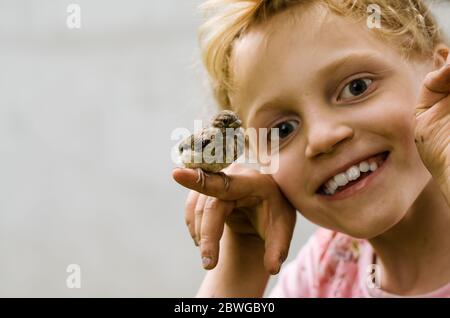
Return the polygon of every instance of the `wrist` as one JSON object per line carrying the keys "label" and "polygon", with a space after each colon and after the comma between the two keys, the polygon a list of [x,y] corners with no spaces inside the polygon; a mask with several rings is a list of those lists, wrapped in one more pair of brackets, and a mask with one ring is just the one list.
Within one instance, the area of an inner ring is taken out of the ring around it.
{"label": "wrist", "polygon": [[246,235],[233,233],[229,228],[225,227],[224,234],[221,241],[218,265],[212,270],[208,271],[206,276],[197,294],[197,297],[262,297],[269,279],[271,275],[264,269],[264,242],[260,238],[253,235]]}

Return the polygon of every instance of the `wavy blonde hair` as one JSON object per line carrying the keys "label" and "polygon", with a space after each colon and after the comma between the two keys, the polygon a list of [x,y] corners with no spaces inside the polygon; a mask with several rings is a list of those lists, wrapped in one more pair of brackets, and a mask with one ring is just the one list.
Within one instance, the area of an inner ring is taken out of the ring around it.
{"label": "wavy blonde hair", "polygon": [[369,15],[367,9],[369,5],[378,5],[381,9],[381,20],[382,28],[372,29],[377,35],[397,48],[406,59],[414,55],[424,58],[431,58],[437,44],[446,42],[442,33],[429,9],[423,0],[207,0],[200,7],[207,19],[198,31],[203,62],[206,68],[215,98],[222,109],[232,109],[229,96],[232,85],[232,77],[230,64],[233,45],[238,38],[242,37],[251,26],[264,22],[274,15],[294,5],[307,4],[324,4],[331,12],[360,21],[366,20]]}

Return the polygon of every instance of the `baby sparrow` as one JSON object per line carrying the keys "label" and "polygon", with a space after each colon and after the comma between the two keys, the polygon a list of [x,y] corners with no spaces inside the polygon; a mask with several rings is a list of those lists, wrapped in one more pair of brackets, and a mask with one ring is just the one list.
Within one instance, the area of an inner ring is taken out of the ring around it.
{"label": "baby sparrow", "polygon": [[205,178],[209,175],[206,173],[214,173],[219,175],[223,178],[225,185],[225,190],[228,190],[230,181],[228,176],[221,171],[242,155],[244,146],[244,134],[241,127],[242,123],[237,114],[231,111],[225,110],[217,114],[211,121],[209,125],[197,133],[190,136],[182,141],[178,148],[182,163],[185,168],[197,169],[198,175],[197,183],[201,182],[202,188],[205,186]]}

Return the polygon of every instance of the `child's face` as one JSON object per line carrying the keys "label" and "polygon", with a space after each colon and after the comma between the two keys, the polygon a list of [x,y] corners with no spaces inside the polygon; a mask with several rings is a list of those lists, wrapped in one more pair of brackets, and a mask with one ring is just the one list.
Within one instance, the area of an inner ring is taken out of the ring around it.
{"label": "child's face", "polygon": [[[313,7],[298,15],[294,23],[293,14],[300,6],[277,15],[264,25],[256,26],[236,44],[233,53],[233,75],[236,89],[230,97],[232,104],[241,114],[246,127],[280,128],[279,170],[273,176],[290,202],[307,218],[319,225],[358,237],[371,238],[384,232],[403,218],[431,178],[421,161],[414,142],[413,125],[415,103],[423,78],[431,69],[431,64],[406,63],[395,50],[375,37],[364,23],[359,23],[331,14],[325,15],[326,9]],[[333,201],[317,192],[321,186],[351,164],[387,151],[389,155],[377,172],[358,183],[363,188]],[[333,146],[333,152],[326,153]]]}

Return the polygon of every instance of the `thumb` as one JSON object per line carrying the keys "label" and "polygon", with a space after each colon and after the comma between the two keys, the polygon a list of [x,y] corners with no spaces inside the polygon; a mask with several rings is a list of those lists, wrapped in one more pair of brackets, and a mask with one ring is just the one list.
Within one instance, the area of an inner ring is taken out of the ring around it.
{"label": "thumb", "polygon": [[418,102],[416,108],[416,116],[418,116],[450,94],[450,64],[446,63],[441,69],[431,72],[426,76],[422,86],[421,91],[419,95]]}
{"label": "thumb", "polygon": [[224,180],[221,176],[213,173],[209,173],[205,181],[205,186],[203,187],[197,182],[198,176],[198,172],[192,169],[184,169],[178,168],[173,170],[172,175],[173,179],[181,185],[190,189],[208,196],[212,196],[225,201],[238,200],[250,196],[261,197],[264,189],[267,189],[266,185],[271,184],[267,179],[267,176],[258,173],[242,171],[241,173],[226,173],[229,179],[229,186],[228,190],[225,190]]}

